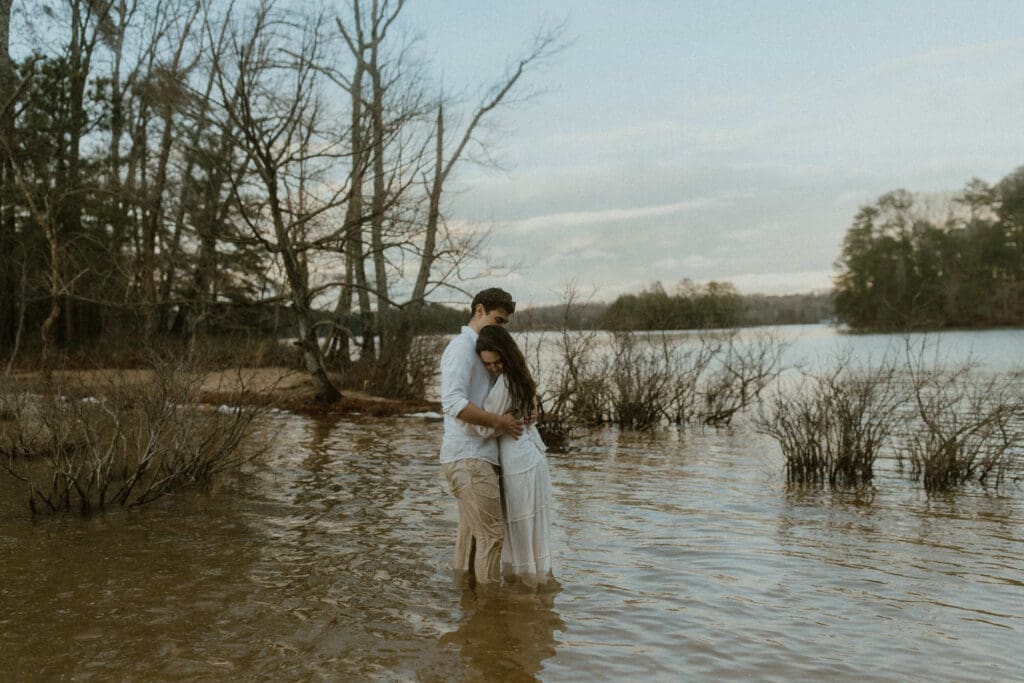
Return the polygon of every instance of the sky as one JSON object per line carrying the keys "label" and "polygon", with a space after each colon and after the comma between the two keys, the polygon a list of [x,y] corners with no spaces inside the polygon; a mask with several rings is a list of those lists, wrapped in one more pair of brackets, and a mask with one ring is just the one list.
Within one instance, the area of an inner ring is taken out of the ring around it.
{"label": "sky", "polygon": [[569,46],[525,82],[531,95],[499,113],[483,136],[500,167],[464,164],[449,189],[448,223],[456,229],[489,229],[485,254],[500,269],[465,287],[503,286],[523,305],[557,304],[570,285],[586,298],[608,301],[660,281],[669,292],[680,280],[733,282],[741,293],[795,293],[829,289],[844,233],[858,208],[897,188],[925,194],[955,192],[975,177],[994,183],[1024,163],[1024,1],[731,0],[523,0],[485,3],[478,0],[411,0],[402,13],[402,29],[414,35],[448,92],[471,104],[482,86],[495,82],[541,27],[566,21]]}

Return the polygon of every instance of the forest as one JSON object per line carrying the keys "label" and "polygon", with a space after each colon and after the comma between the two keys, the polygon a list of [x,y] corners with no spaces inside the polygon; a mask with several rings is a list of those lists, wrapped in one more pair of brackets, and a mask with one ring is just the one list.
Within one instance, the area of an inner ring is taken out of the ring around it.
{"label": "forest", "polygon": [[768,325],[815,324],[830,321],[833,315],[831,295],[828,291],[789,295],[740,294],[730,282],[713,282],[699,284],[684,278],[675,285],[670,294],[659,281],[637,292],[620,295],[610,303],[579,300],[578,295],[567,296],[567,302],[560,305],[527,308],[512,321],[516,329],[539,330],[670,330],[748,327]]}
{"label": "forest", "polygon": [[853,329],[891,331],[956,327],[1018,326],[1024,324],[1024,167],[1020,167],[993,185],[975,178],[951,198],[921,197],[904,190],[891,191],[859,210],[846,234],[838,261],[834,295],[836,318]]}
{"label": "forest", "polygon": [[315,5],[267,0],[243,3],[184,0],[71,0],[39,6],[2,0],[0,4],[0,344],[11,364],[31,361],[46,370],[71,349],[87,349],[94,357],[117,349],[227,347],[255,338],[293,337],[321,401],[330,402],[340,395],[327,370],[346,371],[355,362],[383,395],[402,397],[408,390],[407,365],[416,332],[433,316],[429,300],[463,300],[466,278],[485,276],[489,267],[479,250],[483,232],[446,221],[446,191],[465,162],[489,162],[488,125],[504,107],[530,98],[527,80],[564,46],[562,26],[539,26],[491,82],[446,88],[400,19],[405,0]]}

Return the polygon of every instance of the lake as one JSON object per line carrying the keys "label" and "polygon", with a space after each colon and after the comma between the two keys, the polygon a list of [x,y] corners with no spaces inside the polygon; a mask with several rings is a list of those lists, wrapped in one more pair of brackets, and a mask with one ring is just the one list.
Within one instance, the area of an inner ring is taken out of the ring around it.
{"label": "lake", "polygon": [[[570,453],[549,455],[556,500],[553,530],[558,584],[542,594],[507,589],[481,596],[455,583],[448,566],[458,515],[437,464],[441,425],[421,418],[321,420],[276,412],[265,428],[277,436],[266,457],[212,491],[183,493],[143,508],[92,517],[31,517],[10,480],[0,485],[0,670],[12,680],[644,680],[1021,680],[1019,648],[1024,639],[1024,501],[1020,478],[998,493],[971,486],[952,495],[930,496],[883,458],[871,489],[850,492],[788,487],[778,446],[740,421],[731,429],[643,434],[606,429],[583,435]],[[847,344],[863,357],[902,340],[886,335],[845,337],[826,327],[779,328],[791,342],[786,361],[814,364]],[[955,359],[970,353],[999,373],[1019,367],[1024,330],[934,334]]]}

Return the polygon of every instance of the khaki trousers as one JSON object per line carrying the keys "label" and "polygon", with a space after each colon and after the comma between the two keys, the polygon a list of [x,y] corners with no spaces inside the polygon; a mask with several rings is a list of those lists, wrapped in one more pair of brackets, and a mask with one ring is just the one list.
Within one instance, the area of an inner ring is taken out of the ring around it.
{"label": "khaki trousers", "polygon": [[460,520],[453,558],[453,567],[456,571],[473,572],[478,583],[495,583],[501,580],[501,552],[504,535],[504,524],[501,504],[498,468],[485,460],[474,458],[468,458],[445,464],[443,470],[453,495],[458,499]]}

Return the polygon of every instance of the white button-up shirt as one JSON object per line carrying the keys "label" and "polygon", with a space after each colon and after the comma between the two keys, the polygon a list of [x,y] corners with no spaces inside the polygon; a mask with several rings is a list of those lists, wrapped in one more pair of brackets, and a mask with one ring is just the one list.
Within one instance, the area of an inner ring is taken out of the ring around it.
{"label": "white button-up shirt", "polygon": [[499,464],[497,440],[493,437],[481,437],[471,424],[458,419],[457,415],[471,403],[478,407],[483,406],[492,383],[490,375],[476,353],[475,347],[478,334],[471,327],[463,326],[460,334],[450,341],[441,357],[441,400],[444,417],[444,430],[440,458],[443,464],[466,458],[482,459],[495,465]]}

